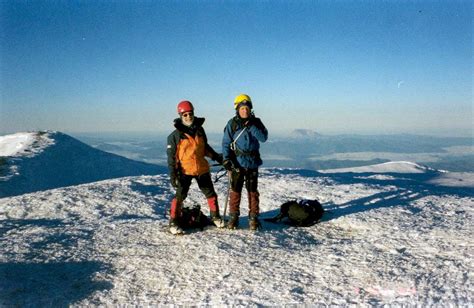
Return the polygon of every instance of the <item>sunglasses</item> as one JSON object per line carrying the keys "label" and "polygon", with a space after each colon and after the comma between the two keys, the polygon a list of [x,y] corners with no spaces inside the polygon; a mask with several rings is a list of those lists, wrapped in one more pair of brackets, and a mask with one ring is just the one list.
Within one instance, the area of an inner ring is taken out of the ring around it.
{"label": "sunglasses", "polygon": [[185,112],[187,113],[182,113],[181,116],[185,118],[190,117],[194,116],[193,115],[193,112]]}

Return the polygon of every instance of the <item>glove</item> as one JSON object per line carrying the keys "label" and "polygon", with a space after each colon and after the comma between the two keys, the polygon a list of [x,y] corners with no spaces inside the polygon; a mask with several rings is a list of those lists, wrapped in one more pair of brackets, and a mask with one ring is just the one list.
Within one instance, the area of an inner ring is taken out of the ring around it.
{"label": "glove", "polygon": [[221,154],[217,154],[215,158],[214,159],[215,161],[221,165],[223,164],[223,155]]}
{"label": "glove", "polygon": [[170,173],[170,179],[171,185],[175,188],[177,188],[179,184],[179,181],[176,171]]}
{"label": "glove", "polygon": [[260,129],[264,127],[264,126],[261,120],[259,119],[261,118],[258,118],[254,117],[252,123],[254,125],[258,128]]}
{"label": "glove", "polygon": [[246,122],[244,124],[245,127],[249,127],[255,124],[255,118],[254,116],[250,116]]}
{"label": "glove", "polygon": [[226,170],[231,171],[232,171],[234,166],[233,165],[232,161],[230,160],[224,160],[222,164]]}

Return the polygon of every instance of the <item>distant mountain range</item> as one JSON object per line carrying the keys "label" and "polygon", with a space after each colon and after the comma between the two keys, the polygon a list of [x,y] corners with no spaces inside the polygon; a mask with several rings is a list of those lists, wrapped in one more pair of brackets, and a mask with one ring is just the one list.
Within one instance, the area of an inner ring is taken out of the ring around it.
{"label": "distant mountain range", "polygon": [[[265,167],[300,168],[319,170],[357,167],[378,164],[391,161],[409,161],[428,166],[432,168],[460,172],[469,172],[474,171],[474,139],[464,137],[440,137],[404,134],[394,135],[324,135],[310,129],[296,129],[286,136],[274,135],[270,130],[268,141],[261,144],[261,154]],[[85,134],[74,136],[99,149],[132,159],[166,166],[166,140],[167,134],[141,134],[126,135],[118,133],[114,135],[108,134]],[[221,153],[222,133],[208,133],[209,144],[217,151]]]}

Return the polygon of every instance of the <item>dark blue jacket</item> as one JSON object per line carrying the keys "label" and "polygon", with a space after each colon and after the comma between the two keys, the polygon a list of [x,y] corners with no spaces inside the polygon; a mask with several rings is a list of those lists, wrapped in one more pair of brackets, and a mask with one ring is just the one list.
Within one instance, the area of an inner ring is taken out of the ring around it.
{"label": "dark blue jacket", "polygon": [[[248,119],[240,119],[237,115],[229,120],[224,130],[224,135],[222,143],[222,148],[223,160],[231,160],[235,166],[250,169],[255,169],[262,164],[259,151],[260,147],[260,142],[266,142],[269,133],[259,118],[252,116]],[[244,126],[246,121],[249,121],[248,125]],[[232,145],[235,140],[235,147]]]}

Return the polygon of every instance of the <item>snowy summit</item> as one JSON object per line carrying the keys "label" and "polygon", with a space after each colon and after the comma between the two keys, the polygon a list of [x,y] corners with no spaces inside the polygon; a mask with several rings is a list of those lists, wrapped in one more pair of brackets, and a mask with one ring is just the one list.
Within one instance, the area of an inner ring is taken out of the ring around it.
{"label": "snowy summit", "polygon": [[48,189],[67,186],[132,175],[147,175],[160,173],[166,170],[166,168],[135,161],[113,154],[101,151],[91,147],[65,134],[50,131],[48,132],[35,132],[19,133],[0,137],[0,198]]}
{"label": "snowy summit", "polygon": [[0,157],[2,156],[6,157],[7,156],[16,156],[31,148],[33,148],[32,145],[35,140],[35,133],[17,133],[15,134],[3,136],[0,136]]}
{"label": "snowy summit", "polygon": [[[8,166],[17,165],[19,174],[0,182],[1,192],[9,196],[0,199],[0,306],[95,306],[118,305],[260,306],[309,305],[367,306],[371,305],[470,306],[474,301],[472,282],[474,195],[473,175],[467,172],[460,176],[403,163],[372,167],[358,173],[357,169],[326,173],[311,170],[263,168],[259,180],[262,218],[274,216],[282,203],[294,199],[319,199],[326,211],[321,222],[310,227],[300,228],[263,221],[263,229],[257,232],[249,232],[245,197],[243,201],[240,230],[229,230],[210,227],[203,230],[192,230],[182,236],[173,236],[168,231],[168,207],[173,194],[167,174],[160,172],[150,175],[127,176],[18,194],[8,193],[9,181],[30,176],[27,168],[43,166],[57,171],[75,159],[66,143],[77,149],[78,143],[68,136],[58,133],[49,133],[33,137],[40,145],[47,138],[53,142],[32,156],[21,156],[34,145],[21,136],[24,147],[15,152],[11,140],[1,150],[12,155],[7,157]],[[209,215],[204,198],[194,183],[185,205],[200,204],[204,213]],[[224,208],[227,180],[223,178],[215,184],[222,213]],[[97,166],[102,154],[83,148],[86,158]],[[54,155],[56,167],[52,167],[52,147],[62,145]],[[107,168],[112,170],[116,163],[128,162],[110,160]],[[25,163],[37,159],[42,163]],[[69,173],[74,179],[79,173]]]}

